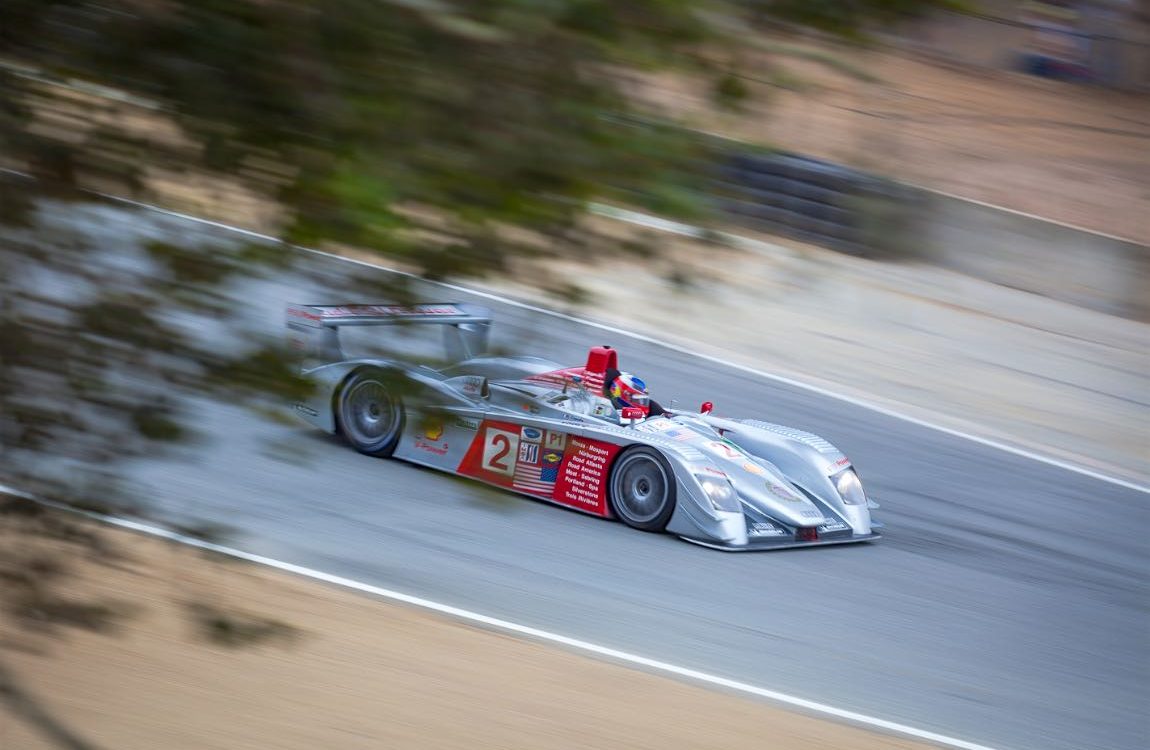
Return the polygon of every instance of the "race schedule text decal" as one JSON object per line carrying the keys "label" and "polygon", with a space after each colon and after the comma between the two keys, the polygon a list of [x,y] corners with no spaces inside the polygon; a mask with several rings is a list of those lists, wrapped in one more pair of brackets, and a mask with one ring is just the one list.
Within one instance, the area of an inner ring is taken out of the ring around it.
{"label": "race schedule text decal", "polygon": [[570,437],[555,487],[554,501],[600,515],[608,516],[607,492],[608,476],[611,460],[619,452],[619,446],[588,439]]}

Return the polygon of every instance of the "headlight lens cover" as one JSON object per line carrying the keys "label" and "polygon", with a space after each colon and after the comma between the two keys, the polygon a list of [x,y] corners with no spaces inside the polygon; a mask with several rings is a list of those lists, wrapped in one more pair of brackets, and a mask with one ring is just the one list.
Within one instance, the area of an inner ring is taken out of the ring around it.
{"label": "headlight lens cover", "polygon": [[867,505],[867,500],[860,481],[853,468],[848,468],[831,477],[833,482],[845,505]]}
{"label": "headlight lens cover", "polygon": [[737,512],[741,511],[736,490],[727,478],[716,475],[695,475],[704,493],[715,509],[720,511]]}

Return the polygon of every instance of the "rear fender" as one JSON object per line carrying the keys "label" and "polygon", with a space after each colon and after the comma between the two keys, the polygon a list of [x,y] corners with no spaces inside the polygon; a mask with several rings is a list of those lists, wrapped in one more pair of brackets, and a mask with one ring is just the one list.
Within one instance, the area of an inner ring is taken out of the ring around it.
{"label": "rear fender", "polygon": [[330,433],[335,433],[337,428],[335,417],[335,399],[344,381],[358,368],[364,366],[366,362],[339,362],[321,366],[307,371],[303,374],[314,383],[315,387],[308,399],[294,403],[292,407],[296,414],[313,425]]}
{"label": "rear fender", "polygon": [[315,389],[308,399],[293,404],[293,409],[299,416],[315,426],[334,434],[337,430],[335,414],[339,393],[347,379],[358,370],[366,368],[399,369],[417,391],[423,394],[416,400],[436,406],[472,406],[484,396],[480,387],[472,397],[461,392],[461,383],[449,381],[432,369],[412,369],[392,361],[373,359],[345,361],[321,366],[305,372],[304,375],[315,383]]}

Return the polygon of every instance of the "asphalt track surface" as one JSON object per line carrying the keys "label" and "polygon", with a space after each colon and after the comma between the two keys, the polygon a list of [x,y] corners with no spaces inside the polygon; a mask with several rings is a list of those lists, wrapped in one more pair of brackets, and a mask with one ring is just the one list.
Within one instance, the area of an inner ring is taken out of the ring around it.
{"label": "asphalt track surface", "polygon": [[[973,742],[1017,750],[1135,749],[1148,746],[1150,691],[1148,495],[664,348],[514,306],[478,299],[494,311],[495,345],[577,364],[591,344],[611,343],[621,350],[622,366],[644,376],[659,400],[685,406],[713,399],[719,414],[759,418],[807,429],[829,438],[852,458],[888,529],[878,544],[747,554],[714,551],[480,486],[412,465],[360,456],[323,433],[261,419],[231,405],[200,403],[193,410],[205,438],[175,456],[135,466],[134,477],[171,517],[218,522],[236,530],[232,545],[255,553]],[[280,334],[285,302],[350,301],[344,289],[323,288],[343,263],[311,257],[301,275],[253,284],[244,294],[253,321],[271,335]],[[103,219],[98,230],[123,242],[129,234],[177,232],[185,238],[227,236],[188,222],[142,214],[123,222]],[[465,294],[432,289],[427,301],[469,300]]]}

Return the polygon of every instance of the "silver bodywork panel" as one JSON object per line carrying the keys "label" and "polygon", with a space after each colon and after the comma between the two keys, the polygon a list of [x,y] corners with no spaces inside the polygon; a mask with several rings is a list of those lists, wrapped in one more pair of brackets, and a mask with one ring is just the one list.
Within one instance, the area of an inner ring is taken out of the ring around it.
{"label": "silver bodywork panel", "polygon": [[[383,359],[365,358],[314,364],[315,357],[322,355],[324,330],[312,319],[306,335],[321,334],[304,344],[304,371],[317,385],[311,398],[294,406],[296,414],[322,430],[339,433],[337,407],[342,385],[357,371],[383,370],[402,383],[403,423],[393,457],[468,477],[594,515],[613,517],[608,485],[614,461],[627,447],[644,446],[656,450],[673,470],[677,501],[665,531],[694,542],[730,551],[849,543],[876,539],[869,513],[873,503],[842,495],[834,482],[853,470],[848,459],[829,442],[809,433],[770,423],[677,412],[622,425],[607,401],[560,365],[535,357],[472,356],[440,370]],[[461,305],[435,306],[438,317],[429,322],[461,327],[467,350],[486,339],[489,320],[482,309]],[[716,484],[735,489],[725,500],[712,500]]]}

